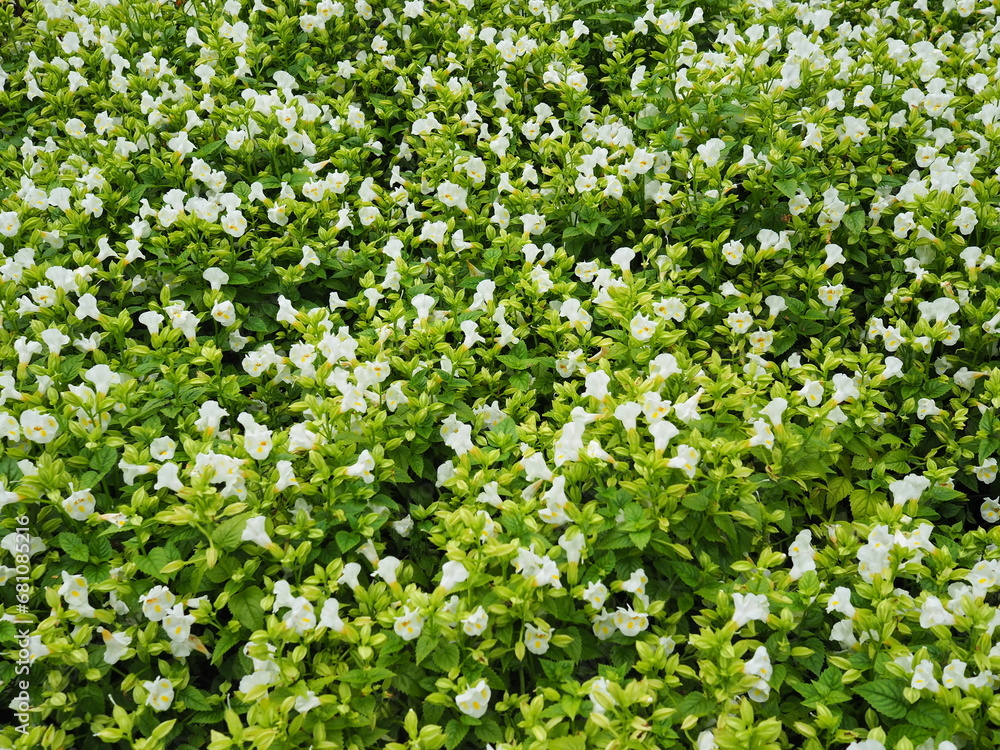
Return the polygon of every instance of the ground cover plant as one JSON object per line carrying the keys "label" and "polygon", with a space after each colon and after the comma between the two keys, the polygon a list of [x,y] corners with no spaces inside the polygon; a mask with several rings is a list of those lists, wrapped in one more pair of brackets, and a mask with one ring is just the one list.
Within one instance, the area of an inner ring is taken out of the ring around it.
{"label": "ground cover plant", "polygon": [[928,750],[998,746],[1000,637],[997,475],[1000,299],[995,283],[1000,162],[996,3],[969,1],[669,3],[269,0],[43,1],[0,6],[0,621],[3,748],[249,748],[570,750],[648,748]]}

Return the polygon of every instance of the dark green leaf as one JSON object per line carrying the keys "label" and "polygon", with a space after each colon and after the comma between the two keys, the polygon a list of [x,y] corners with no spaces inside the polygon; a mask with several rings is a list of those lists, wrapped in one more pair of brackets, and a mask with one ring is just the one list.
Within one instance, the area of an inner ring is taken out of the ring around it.
{"label": "dark green leaf", "polygon": [[245,589],[232,596],[227,604],[230,611],[244,627],[251,631],[255,631],[263,628],[264,614],[261,602],[264,596],[264,592],[256,586],[252,586]]}
{"label": "dark green leaf", "polygon": [[469,730],[468,726],[457,720],[453,719],[446,724],[445,733],[445,745],[448,750],[453,750],[462,742]]}
{"label": "dark green leaf", "polygon": [[57,538],[57,543],[72,559],[82,562],[88,562],[90,558],[90,551],[88,545],[76,534],[69,532],[61,532]]}
{"label": "dark green leaf", "polygon": [[900,719],[907,715],[909,705],[905,700],[903,694],[903,685],[893,680],[876,680],[876,681],[857,687],[856,691],[878,712],[889,718]]}

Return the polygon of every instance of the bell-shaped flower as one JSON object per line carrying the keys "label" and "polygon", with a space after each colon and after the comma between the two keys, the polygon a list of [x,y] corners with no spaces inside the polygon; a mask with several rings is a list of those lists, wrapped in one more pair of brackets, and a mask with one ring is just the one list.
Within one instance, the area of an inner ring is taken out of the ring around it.
{"label": "bell-shaped flower", "polygon": [[666,420],[660,420],[649,425],[648,429],[654,440],[654,450],[661,452],[665,450],[670,440],[680,434],[679,430],[673,423]]}
{"label": "bell-shaped flower", "polygon": [[756,676],[764,680],[769,680],[773,674],[773,670],[768,652],[766,646],[758,646],[751,659],[744,664],[743,669],[745,674]]}
{"label": "bell-shaped flower", "polygon": [[291,607],[283,620],[284,627],[300,635],[314,628],[317,622],[313,605],[304,597],[300,596],[293,599]]}
{"label": "bell-shaped flower", "polygon": [[274,544],[265,529],[266,520],[266,516],[256,516],[248,519],[241,536],[241,542],[252,542],[257,544],[262,547],[269,547]]}
{"label": "bell-shaped flower", "polygon": [[586,538],[581,532],[571,535],[571,532],[565,532],[560,537],[558,541],[559,546],[566,552],[568,563],[580,563],[582,551],[586,548]]}
{"label": "bell-shaped flower", "polygon": [[475,685],[470,687],[465,691],[457,695],[455,699],[457,706],[461,712],[473,718],[479,719],[485,714],[489,707],[489,703],[491,696],[491,691],[484,678],[480,679]]}
{"label": "bell-shaped flower", "polygon": [[648,604],[648,597],[645,587],[648,582],[648,578],[642,568],[637,568],[627,580],[622,583],[622,590],[636,595],[644,604]]}
{"label": "bell-shaped flower", "polygon": [[830,640],[838,641],[843,649],[849,649],[858,644],[858,640],[854,633],[854,624],[852,620],[846,619],[838,622],[833,625],[831,629]]}
{"label": "bell-shaped flower", "polygon": [[102,658],[105,663],[110,665],[114,665],[123,657],[132,641],[132,638],[124,632],[113,633],[100,626],[98,629],[102,636],[105,646],[105,652]]}
{"label": "bell-shaped flower", "polygon": [[659,377],[665,379],[681,372],[676,359],[672,354],[666,353],[662,353],[650,361],[650,377],[654,378]]}
{"label": "bell-shaped flower", "polygon": [[674,413],[676,417],[686,424],[690,424],[693,421],[699,419],[698,403],[704,392],[704,388],[700,388],[696,393],[684,401],[674,404]]}
{"label": "bell-shaped flower", "polygon": [[339,615],[339,609],[340,605],[337,599],[329,597],[323,605],[318,623],[318,627],[325,627],[342,634],[346,629],[346,625]]}
{"label": "bell-shaped flower", "polygon": [[397,572],[402,560],[393,556],[387,556],[378,560],[376,566],[376,570],[372,573],[372,577],[378,577],[391,586],[398,586],[397,577]]}
{"label": "bell-shaped flower", "polygon": [[682,444],[677,447],[677,455],[669,460],[667,466],[670,468],[676,468],[681,470],[690,478],[694,477],[700,456],[700,454],[697,450],[686,444]]}
{"label": "bell-shaped flower", "polygon": [[184,486],[178,475],[179,471],[179,466],[172,461],[168,461],[160,466],[157,472],[157,480],[154,486],[154,491],[165,488],[176,492],[180,491]]}
{"label": "bell-shaped flower", "polygon": [[836,588],[828,600],[826,612],[838,612],[849,618],[853,618],[856,610],[851,603],[851,591],[846,587],[841,586]]}
{"label": "bell-shaped flower", "polygon": [[107,365],[100,364],[88,369],[83,376],[85,380],[93,385],[98,394],[102,395],[106,395],[112,386],[122,382],[121,376],[117,373],[113,372]]}
{"label": "bell-shaped flower", "polygon": [[753,620],[765,621],[770,613],[770,604],[767,596],[763,594],[749,594],[733,593],[734,612],[732,619],[740,627]]}
{"label": "bell-shaped flower", "polygon": [[798,580],[805,572],[816,571],[815,552],[811,544],[812,532],[808,529],[804,529],[796,537],[789,549],[789,556],[792,560],[793,566],[789,573],[790,580]]}
{"label": "bell-shaped flower", "polygon": [[25,439],[35,443],[46,444],[50,442],[57,436],[59,429],[58,421],[52,415],[43,413],[35,409],[28,409],[20,414],[20,428]]}
{"label": "bell-shaped flower", "polygon": [[422,631],[424,620],[417,609],[412,609],[408,607],[395,619],[394,628],[396,634],[406,641],[410,641],[419,637]]}
{"label": "bell-shaped flower", "polygon": [[928,628],[939,625],[950,626],[955,625],[955,619],[954,615],[947,611],[939,598],[935,596],[928,596],[923,603],[920,610],[920,626],[923,628]]}
{"label": "bell-shaped flower", "polygon": [[945,688],[957,688],[965,691],[969,686],[969,681],[965,676],[965,672],[967,668],[967,663],[958,659],[954,659],[944,668],[941,683]]}
{"label": "bell-shaped flower", "polygon": [[339,585],[347,584],[352,591],[359,587],[359,578],[361,571],[361,566],[357,563],[352,562],[344,565],[342,572],[336,583]]}
{"label": "bell-shaped flower", "polygon": [[603,606],[609,594],[607,587],[601,581],[595,581],[588,585],[582,593],[583,599],[595,609],[600,610]]}
{"label": "bell-shaped flower", "polygon": [[488,615],[480,604],[474,612],[462,620],[463,624],[463,631],[470,636],[478,636],[482,635],[486,628],[489,620]]}
{"label": "bell-shaped flower", "polygon": [[549,650],[552,633],[551,629],[547,624],[540,628],[532,624],[527,624],[525,628],[524,639],[524,643],[528,651],[534,654],[539,655],[545,654]]}
{"label": "bell-shaped flower", "polygon": [[282,491],[292,485],[298,485],[298,481],[293,472],[292,462],[288,460],[282,460],[277,462],[278,479],[274,486],[276,491]]}
{"label": "bell-shaped flower", "polygon": [[630,637],[634,637],[648,628],[648,618],[646,614],[636,612],[630,607],[618,607],[613,616],[613,623],[623,635]]}
{"label": "bell-shaped flower", "polygon": [[96,502],[94,497],[90,490],[79,490],[72,493],[62,501],[63,507],[73,520],[84,521],[94,512]]}
{"label": "bell-shaped flower", "polygon": [[166,586],[158,585],[149,590],[145,595],[138,597],[143,606],[143,613],[150,621],[159,622],[163,620],[174,605],[176,601],[176,597],[172,594]]}
{"label": "bell-shaped flower", "polygon": [[174,689],[170,680],[164,677],[160,677],[153,681],[146,681],[142,683],[143,688],[149,693],[144,704],[151,707],[156,711],[162,711],[168,709],[174,700]]}
{"label": "bell-shaped flower", "polygon": [[57,594],[66,600],[67,608],[87,618],[95,617],[95,611],[88,601],[89,588],[86,579],[81,576],[74,576],[66,571],[62,571],[63,583]]}
{"label": "bell-shaped flower", "polygon": [[788,405],[787,399],[781,398],[774,398],[764,407],[760,409],[761,413],[769,419],[772,426],[776,427],[782,424],[782,416]]}
{"label": "bell-shaped flower", "polygon": [[451,591],[458,585],[469,579],[469,572],[461,562],[457,561],[448,561],[443,564],[440,586],[447,593]]}
{"label": "bell-shaped flower", "polygon": [[915,690],[928,689],[932,691],[937,691],[939,684],[934,676],[934,663],[924,658],[917,666],[912,677],[910,687]]}
{"label": "bell-shaped flower", "polygon": [[177,443],[169,437],[163,436],[153,440],[150,445],[150,452],[152,460],[157,461],[168,461],[173,458],[177,447]]}
{"label": "bell-shaped flower", "polygon": [[759,446],[763,446],[770,449],[774,449],[775,439],[774,434],[770,427],[764,419],[757,419],[752,422],[754,433],[749,439],[748,444],[750,447]]}
{"label": "bell-shaped flower", "polygon": [[920,476],[913,474],[909,474],[902,479],[890,483],[889,488],[893,495],[893,505],[902,505],[910,501],[919,500],[922,494],[931,484],[931,480],[926,477]]}
{"label": "bell-shaped flower", "polygon": [[183,611],[183,604],[177,603],[169,611],[162,623],[165,630],[170,640],[180,642],[186,642],[191,634],[191,627],[194,623],[195,619],[193,615],[185,615]]}
{"label": "bell-shaped flower", "polygon": [[346,472],[347,476],[363,478],[364,482],[371,485],[374,481],[374,476],[371,471],[375,468],[375,461],[368,450],[364,450],[360,455],[357,461],[351,466],[347,468]]}
{"label": "bell-shaped flower", "polygon": [[219,428],[221,419],[229,414],[226,410],[221,408],[217,401],[213,400],[208,400],[199,407],[199,419],[195,421],[194,425],[195,429],[205,433],[210,438]]}

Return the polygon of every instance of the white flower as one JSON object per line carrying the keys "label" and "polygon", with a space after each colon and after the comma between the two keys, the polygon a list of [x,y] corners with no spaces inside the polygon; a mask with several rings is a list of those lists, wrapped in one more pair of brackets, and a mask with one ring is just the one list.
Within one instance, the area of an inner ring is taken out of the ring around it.
{"label": "white flower", "polygon": [[143,613],[150,621],[157,622],[162,621],[167,615],[170,609],[174,606],[176,599],[166,586],[160,585],[153,588],[139,599],[143,606]]}
{"label": "white flower", "polygon": [[913,474],[909,474],[901,480],[897,480],[889,484],[889,489],[893,494],[893,505],[902,505],[912,500],[919,500],[923,492],[930,486],[931,482],[928,478]]}
{"label": "white flower", "polygon": [[255,543],[263,547],[267,547],[273,544],[273,542],[265,530],[266,516],[255,516],[247,520],[246,525],[241,536],[241,541],[247,541]]}
{"label": "white flower", "polygon": [[682,444],[677,447],[677,452],[676,456],[668,461],[667,467],[680,469],[690,478],[694,477],[697,465],[700,458],[700,453],[689,445]]}
{"label": "white flower", "polygon": [[64,499],[62,503],[65,510],[74,520],[85,521],[95,509],[95,499],[92,493],[88,490],[80,490],[74,492]]}
{"label": "white flower", "polygon": [[68,608],[84,617],[95,617],[95,611],[88,602],[88,582],[81,576],[74,576],[64,570],[62,574],[63,583],[58,591],[58,595],[65,598]]}
{"label": "white flower", "polygon": [[0,235],[10,238],[16,235],[20,227],[20,221],[17,212],[9,211],[11,212],[0,212]]}
{"label": "white flower", "polygon": [[598,678],[592,683],[588,697],[594,703],[593,712],[599,714],[603,714],[606,710],[604,705],[598,699],[598,697],[602,698],[613,706],[617,704],[608,691],[609,681],[604,678]]}
{"label": "white flower", "polygon": [[407,608],[395,619],[394,630],[404,640],[408,641],[416,639],[421,634],[424,622],[424,620],[417,609]]}
{"label": "white flower", "polygon": [[585,601],[599,611],[603,605],[609,594],[607,587],[600,581],[595,581],[588,585],[584,590],[582,595]]}
{"label": "white flower", "polygon": [[944,608],[943,604],[939,598],[935,596],[928,596],[922,605],[920,611],[920,626],[924,628],[929,628],[933,626],[940,625],[950,626],[955,624],[955,620],[954,616]]}
{"label": "white flower", "polygon": [[355,464],[347,468],[346,472],[348,476],[363,478],[367,484],[371,484],[375,481],[372,471],[375,467],[375,461],[368,450],[363,450]]}
{"label": "white flower", "polygon": [[191,626],[195,620],[194,615],[185,615],[183,612],[183,604],[177,603],[169,612],[163,621],[163,627],[170,640],[178,642],[187,642],[191,634]]}
{"label": "white flower", "polygon": [[644,342],[649,341],[655,332],[659,322],[649,318],[642,314],[638,314],[631,320],[630,329],[632,335],[637,341]]}
{"label": "white flower", "polygon": [[170,680],[164,677],[160,677],[153,681],[146,681],[142,683],[143,688],[149,692],[145,704],[152,707],[155,711],[163,711],[170,707],[174,698],[174,689]]}
{"label": "white flower", "polygon": [[317,625],[319,627],[325,627],[339,633],[343,633],[347,626],[339,616],[339,604],[338,600],[334,598],[330,598],[324,604]]}
{"label": "white flower", "polygon": [[470,687],[465,691],[457,695],[455,699],[457,707],[465,714],[477,719],[482,717],[488,709],[491,696],[491,691],[484,678],[480,680],[476,685]]}
{"label": "white flower", "polygon": [[440,585],[446,593],[451,591],[456,586],[469,579],[469,572],[461,562],[455,561],[447,561],[442,567],[442,576]]}
{"label": "white flower", "polygon": [[735,610],[732,619],[740,627],[753,620],[765,621],[770,614],[769,601],[766,595],[733,593],[733,602]]}
{"label": "white flower", "polygon": [[102,636],[106,648],[103,656],[103,660],[106,664],[113,665],[117,663],[126,652],[132,640],[130,636],[123,632],[114,633],[102,627],[98,628]]}
{"label": "white flower", "polygon": [[314,691],[308,690],[305,696],[297,696],[295,700],[294,707],[300,714],[304,714],[313,708],[320,706],[320,700]]}
{"label": "white flower", "polygon": [[524,644],[531,653],[539,655],[545,654],[549,649],[552,631],[547,625],[543,628],[539,628],[531,624],[527,624],[524,635]]}
{"label": "white flower", "polygon": [[630,607],[625,608],[619,607],[614,614],[612,621],[622,634],[628,637],[635,637],[641,632],[646,630],[648,626],[648,618],[646,614],[636,612]]}
{"label": "white flower", "polygon": [[724,141],[718,138],[712,138],[704,144],[697,147],[697,152],[707,167],[713,167],[717,165],[721,157],[721,153],[724,149],[726,145]]}
{"label": "white flower", "polygon": [[463,631],[470,636],[477,636],[482,635],[488,624],[489,617],[484,609],[480,604],[474,612],[462,620],[463,624]]}
{"label": "white flower", "polygon": [[851,591],[846,587],[841,586],[836,588],[828,601],[826,610],[828,613],[833,612],[837,612],[849,618],[853,618],[855,613],[855,609],[851,603]]}
{"label": "white flower", "polygon": [[917,690],[926,688],[932,691],[937,691],[939,684],[934,676],[934,664],[929,660],[925,659],[915,668],[910,687]]}
{"label": "white flower", "polygon": [[35,409],[30,409],[21,413],[20,424],[23,435],[28,441],[44,444],[51,442],[58,433],[59,426],[57,420],[51,415],[43,413]]}

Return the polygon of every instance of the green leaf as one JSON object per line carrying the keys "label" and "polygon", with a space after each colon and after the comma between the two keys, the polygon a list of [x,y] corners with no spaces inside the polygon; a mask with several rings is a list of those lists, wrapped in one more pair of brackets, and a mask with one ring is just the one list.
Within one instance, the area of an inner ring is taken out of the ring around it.
{"label": "green leaf", "polygon": [[546,743],[547,750],[586,750],[586,742],[584,738],[578,735],[574,736],[563,737],[549,740]]}
{"label": "green leaf", "polygon": [[791,179],[787,179],[785,180],[779,180],[774,183],[775,187],[785,196],[790,199],[796,197],[798,185],[796,181]]}
{"label": "green leaf", "polygon": [[950,713],[945,707],[933,700],[921,699],[911,707],[905,718],[915,726],[936,730],[951,726]]}
{"label": "green leaf", "polygon": [[144,556],[140,556],[136,558],[135,562],[138,568],[148,575],[162,581],[167,581],[171,574],[163,574],[163,568],[171,562],[178,560],[180,556],[177,550],[173,545],[168,543],[166,547],[157,547],[151,550]]}
{"label": "green leaf", "polygon": [[634,532],[630,534],[630,539],[637,549],[644,550],[648,544],[652,536],[652,532],[648,530],[644,531]]}
{"label": "green leaf", "polygon": [[110,541],[107,537],[99,536],[91,539],[89,545],[90,550],[92,555],[99,560],[105,561],[109,561],[113,553],[113,549]]}
{"label": "green leaf", "polygon": [[883,493],[874,493],[862,488],[854,490],[851,494],[850,499],[851,508],[854,519],[859,521],[868,519],[874,516],[877,508],[877,501],[881,498],[885,497]]}
{"label": "green leaf", "polygon": [[432,635],[425,630],[417,640],[416,649],[416,663],[419,664],[439,646],[439,639],[437,635]]}
{"label": "green leaf", "polygon": [[57,538],[57,544],[73,559],[82,562],[89,562],[90,556],[90,551],[88,546],[80,537],[73,533],[69,532],[61,532]]}
{"label": "green leaf", "polygon": [[17,637],[16,627],[11,621],[4,620],[0,622],[0,643],[6,643],[15,641]]}
{"label": "green leaf", "polygon": [[865,214],[860,211],[853,211],[846,214],[843,219],[843,224],[847,229],[850,236],[855,238],[861,234],[864,229],[865,223]]}
{"label": "green leaf", "polygon": [[457,644],[452,643],[448,643],[437,646],[432,654],[432,661],[441,671],[446,673],[459,665],[460,655]]}
{"label": "green leaf", "polygon": [[255,631],[263,628],[264,614],[261,602],[264,596],[264,592],[259,587],[253,586],[245,589],[232,596],[228,601],[227,606],[232,614],[237,618],[242,625],[251,631]]}
{"label": "green leaf", "polygon": [[445,745],[448,750],[453,750],[462,742],[469,730],[469,727],[458,720],[453,719],[446,724],[445,733]]}
{"label": "green leaf", "polygon": [[682,498],[682,504],[686,507],[696,511],[703,511],[707,509],[710,502],[710,498],[700,491],[699,493],[687,494]]}
{"label": "green leaf", "polygon": [[235,549],[240,546],[242,535],[249,517],[247,513],[227,519],[220,523],[212,533],[212,541],[215,546],[225,551],[230,551]]}
{"label": "green leaf", "polygon": [[116,465],[118,460],[118,455],[114,448],[105,445],[93,453],[90,459],[89,466],[102,477]]}
{"label": "green leaf", "polygon": [[477,738],[484,743],[497,744],[504,741],[504,736],[500,728],[496,722],[491,720],[484,720],[473,730]]}
{"label": "green leaf", "polygon": [[335,536],[336,543],[342,554],[345,554],[361,542],[361,536],[355,533],[344,531],[338,531]]}
{"label": "green leaf", "polygon": [[879,680],[860,686],[855,691],[860,695],[878,712],[889,718],[900,719],[907,715],[909,704],[904,700],[902,683],[892,680]]}
{"label": "green leaf", "polygon": [[219,663],[224,655],[235,645],[241,641],[242,639],[239,629],[233,630],[226,629],[221,631],[212,654],[211,663],[214,665]]}
{"label": "green leaf", "polygon": [[387,669],[378,667],[363,669],[356,669],[350,670],[339,677],[342,682],[358,685],[372,685],[376,683],[390,678],[394,676],[393,672]]}
{"label": "green leaf", "polygon": [[183,701],[186,706],[191,709],[197,711],[209,711],[213,709],[212,705],[208,700],[203,692],[196,688],[189,685],[179,692],[177,696],[179,700]]}

